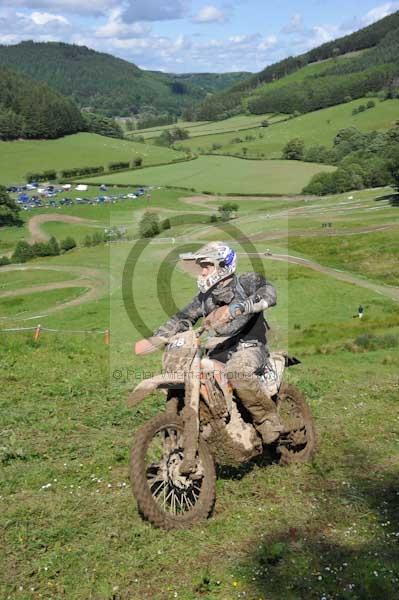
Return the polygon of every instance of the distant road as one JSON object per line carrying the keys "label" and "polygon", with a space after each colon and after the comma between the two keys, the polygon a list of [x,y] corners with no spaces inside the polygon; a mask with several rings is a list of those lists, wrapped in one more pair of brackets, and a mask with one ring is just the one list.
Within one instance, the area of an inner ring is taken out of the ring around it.
{"label": "distant road", "polygon": [[311,260],[290,255],[279,254],[265,255],[262,253],[238,253],[239,255],[246,256],[254,256],[266,260],[272,260],[286,262],[299,265],[325,274],[340,280],[369,289],[377,293],[399,302],[399,287],[385,285],[372,282],[343,271],[322,265]]}

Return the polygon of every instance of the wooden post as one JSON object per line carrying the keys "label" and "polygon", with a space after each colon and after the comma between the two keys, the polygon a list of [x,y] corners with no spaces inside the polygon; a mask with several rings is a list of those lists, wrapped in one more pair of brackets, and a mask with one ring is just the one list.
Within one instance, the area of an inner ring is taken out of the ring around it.
{"label": "wooden post", "polygon": [[110,341],[110,332],[108,328],[104,333],[104,341],[106,345],[109,345]]}
{"label": "wooden post", "polygon": [[41,326],[42,325],[38,324],[35,330],[34,336],[34,340],[36,343],[39,339],[41,332]]}

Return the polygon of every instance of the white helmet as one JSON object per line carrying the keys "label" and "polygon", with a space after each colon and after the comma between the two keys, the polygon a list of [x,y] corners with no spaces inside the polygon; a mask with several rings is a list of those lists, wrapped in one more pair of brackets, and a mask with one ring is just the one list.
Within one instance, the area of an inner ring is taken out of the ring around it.
{"label": "white helmet", "polygon": [[[223,242],[210,242],[196,252],[183,254],[180,255],[180,259],[187,261],[193,261],[198,272],[197,279],[197,284],[200,291],[204,293],[213,287],[218,283],[233,274],[236,269],[236,252]],[[200,263],[212,263],[215,267],[215,271],[210,275],[206,277],[202,277]]]}

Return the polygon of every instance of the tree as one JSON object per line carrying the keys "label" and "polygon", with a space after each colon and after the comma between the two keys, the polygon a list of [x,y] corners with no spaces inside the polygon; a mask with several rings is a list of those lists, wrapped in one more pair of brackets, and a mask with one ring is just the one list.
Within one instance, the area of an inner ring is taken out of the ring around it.
{"label": "tree", "polygon": [[0,185],[0,227],[5,226],[10,226],[15,225],[20,226],[22,222],[18,215],[19,215],[19,209],[14,200],[10,196],[7,191],[5,187]]}
{"label": "tree", "polygon": [[134,167],[136,167],[137,168],[142,166],[143,162],[143,158],[139,156],[139,157],[134,158],[133,163]]}
{"label": "tree", "polygon": [[70,235],[60,242],[60,247],[62,251],[66,252],[76,247],[77,245],[75,240]]}
{"label": "tree", "polygon": [[159,217],[157,213],[146,211],[140,221],[139,226],[139,233],[140,237],[145,238],[154,237],[160,233],[160,228]]}
{"label": "tree", "polygon": [[221,220],[223,221],[227,221],[231,219],[232,217],[232,213],[238,211],[238,204],[231,202],[227,202],[223,204],[224,205],[218,207],[218,212],[219,210]]}
{"label": "tree", "polygon": [[60,254],[60,247],[58,242],[54,236],[52,236],[48,242],[48,245],[50,253],[49,255],[51,256],[55,256]]}
{"label": "tree", "polygon": [[11,259],[9,257],[5,256],[0,256],[0,266],[3,266],[11,264]]}
{"label": "tree", "polygon": [[396,150],[388,161],[387,164],[388,169],[392,178],[394,186],[398,192],[399,190],[399,148],[396,149]]}
{"label": "tree", "polygon": [[289,141],[286,145],[283,150],[283,158],[289,160],[303,160],[304,155],[305,145],[304,140],[300,138],[294,138]]}
{"label": "tree", "polygon": [[161,222],[161,228],[162,230],[166,230],[171,229],[171,225],[170,220],[168,217]]}
{"label": "tree", "polygon": [[13,253],[12,258],[12,262],[19,263],[23,263],[28,261],[34,258],[34,253],[31,245],[24,240],[20,240],[17,244]]}

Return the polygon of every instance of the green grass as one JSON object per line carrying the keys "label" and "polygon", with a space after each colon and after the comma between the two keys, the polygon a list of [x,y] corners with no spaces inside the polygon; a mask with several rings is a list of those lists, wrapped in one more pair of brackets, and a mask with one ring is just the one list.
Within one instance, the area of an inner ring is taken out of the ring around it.
{"label": "green grass", "polygon": [[[287,372],[287,378],[305,392],[316,420],[320,445],[314,463],[286,468],[258,463],[236,472],[219,470],[215,511],[212,518],[187,531],[163,532],[142,521],[128,485],[129,450],[136,429],[163,408],[164,396],[156,393],[132,411],[125,406],[127,393],[142,375],[161,370],[161,353],[140,358],[132,356],[132,345],[141,335],[130,322],[121,299],[122,271],[131,246],[122,244],[109,247],[80,248],[60,256],[33,261],[30,265],[94,268],[110,279],[110,290],[97,301],[55,313],[39,320],[43,326],[62,330],[111,328],[111,347],[105,346],[102,334],[44,333],[35,345],[32,332],[14,334],[0,333],[0,366],[2,374],[0,405],[0,508],[2,569],[0,573],[0,597],[16,599],[51,598],[110,600],[188,600],[289,599],[396,600],[399,577],[397,477],[399,421],[397,413],[397,374],[399,367],[397,346],[386,344],[387,334],[399,343],[398,304],[374,292],[301,267],[270,261],[264,262],[265,273],[278,289],[278,306],[269,310],[271,347],[287,348],[303,362]],[[390,190],[365,190],[354,193],[354,207],[344,212],[348,194],[319,199],[239,199],[239,217],[233,223],[244,234],[275,230],[312,232],[325,218],[346,229],[363,222],[378,224],[395,220],[394,209],[374,199]],[[297,237],[255,244],[259,250],[288,251],[330,264],[329,249],[335,249],[342,268],[352,271],[359,260],[363,277],[379,280],[381,267],[386,262],[394,275],[397,269],[389,258],[395,238],[391,231],[341,238]],[[136,301],[147,326],[154,329],[168,317],[158,299],[157,277],[162,264],[175,265],[169,251],[184,251],[178,239],[174,245],[150,244],[139,261],[133,284]],[[0,320],[0,329],[11,325],[35,326],[38,320],[18,321],[38,309],[42,313],[78,288],[21,296],[26,313],[20,314],[21,304],[6,308],[8,318]],[[140,200],[138,204],[64,208],[62,212],[90,217],[104,223],[136,222],[147,203]],[[181,202],[182,191],[158,189],[150,203],[159,213],[207,211]],[[180,308],[197,292],[194,280],[176,267],[172,276],[172,297]],[[3,289],[18,289],[32,275],[0,271]],[[188,234],[188,246],[193,248],[203,225],[174,226],[171,235]],[[69,273],[57,273],[39,271],[35,283],[70,277]],[[352,318],[360,302],[366,307],[364,321]],[[239,272],[253,268],[248,258],[239,256]],[[229,237],[216,228],[208,230],[206,239]],[[19,236],[19,230],[9,229],[8,243]],[[111,378],[117,368],[125,374],[122,381]],[[215,209],[223,198],[206,203]],[[161,285],[164,300],[170,295]],[[373,340],[370,346],[358,340]]]}
{"label": "green grass", "polygon": [[[159,136],[162,131],[172,129],[177,126],[182,127],[188,131],[191,138],[212,134],[217,134],[223,132],[234,133],[234,132],[260,126],[261,122],[266,119],[272,122],[277,122],[282,119],[286,119],[286,115],[240,115],[219,121],[213,122],[193,122],[179,123],[171,125],[143,130],[132,131],[130,135],[142,135],[147,141]],[[187,140],[182,140],[182,145],[186,146]]]}
{"label": "green grass", "polygon": [[60,272],[49,270],[48,271],[40,269],[40,270],[29,269],[29,264],[22,268],[14,271],[1,271],[0,293],[21,288],[30,287],[30,286],[75,279],[78,276],[71,273]]}
{"label": "green grass", "polygon": [[117,139],[86,133],[80,133],[55,140],[45,140],[0,142],[0,183],[5,185],[24,182],[26,173],[53,169],[60,170],[70,168],[89,166],[103,166],[107,168],[110,162],[131,161],[140,155],[143,159],[143,165],[151,165],[166,162],[182,157],[182,154],[168,148],[148,146],[125,140]]}
{"label": "green grass", "polygon": [[[352,115],[353,108],[366,103],[368,99],[360,99],[355,101],[312,112],[280,123],[276,123],[267,128],[249,130],[244,134],[254,136],[258,139],[251,141],[245,141],[245,135],[233,136],[229,134],[213,135],[185,141],[184,146],[189,148],[193,151],[197,151],[201,148],[206,151],[211,150],[213,144],[221,144],[222,148],[216,152],[242,154],[242,148],[247,147],[247,156],[273,158],[280,158],[283,147],[291,139],[298,137],[303,138],[307,146],[322,144],[331,147],[335,135],[342,128],[353,126],[363,131],[382,130],[391,128],[399,117],[399,100],[376,101],[376,107],[356,115]],[[243,141],[239,143],[232,143],[232,139],[239,136]]]}
{"label": "green grass", "polygon": [[[144,169],[139,173],[134,174],[138,183],[149,185],[166,185],[187,187],[199,191],[206,191],[222,193],[253,194],[257,193],[272,194],[298,194],[314,174],[321,171],[332,171],[333,167],[295,161],[251,161],[228,157],[204,156],[190,162]],[[107,183],[122,184],[132,180],[132,173],[121,173],[101,178]],[[85,182],[97,182],[100,178],[86,178]]]}
{"label": "green grass", "polygon": [[80,288],[77,280],[76,288],[71,288],[56,290],[49,290],[45,292],[38,292],[26,295],[7,297],[0,298],[0,310],[3,317],[17,317],[19,318],[37,314],[39,312],[41,314],[50,308],[57,305],[68,301],[78,296],[85,291],[85,288]]}

